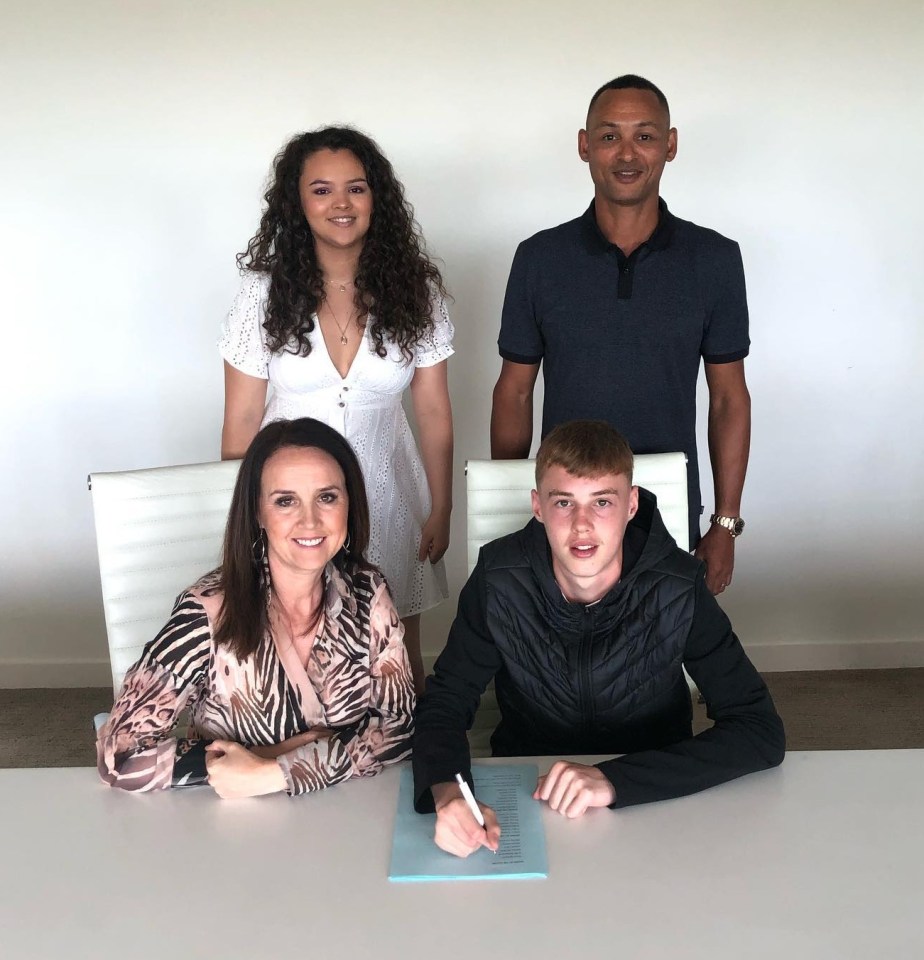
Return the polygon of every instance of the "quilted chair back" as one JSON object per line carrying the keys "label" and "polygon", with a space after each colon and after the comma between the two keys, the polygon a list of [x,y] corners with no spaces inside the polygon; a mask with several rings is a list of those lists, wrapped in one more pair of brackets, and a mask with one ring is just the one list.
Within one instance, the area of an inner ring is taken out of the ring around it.
{"label": "quilted chair back", "polygon": [[[466,465],[468,569],[473,570],[480,549],[485,543],[521,528],[532,516],[530,492],[534,487],[535,460],[469,460]],[[686,458],[683,453],[635,455],[633,481],[656,495],[660,512],[668,530],[682,549],[689,549],[689,533]]]}
{"label": "quilted chair back", "polygon": [[177,595],[218,564],[226,520],[240,461],[228,461],[120,472],[91,474],[88,480],[92,496],[103,601],[114,692],[118,692],[127,669],[138,659],[145,644],[154,637],[167,621]]}

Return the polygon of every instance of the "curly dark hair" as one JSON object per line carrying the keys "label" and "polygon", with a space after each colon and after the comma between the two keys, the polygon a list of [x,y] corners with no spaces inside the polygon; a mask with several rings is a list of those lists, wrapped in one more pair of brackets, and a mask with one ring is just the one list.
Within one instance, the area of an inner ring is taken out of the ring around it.
{"label": "curly dark hair", "polygon": [[314,328],[314,316],[324,299],[324,280],[315,254],[314,241],[300,202],[299,181],[306,157],[322,149],[351,151],[362,165],[373,197],[373,212],[359,260],[353,300],[360,313],[372,313],[370,332],[377,353],[384,358],[386,336],[398,345],[408,362],[413,356],[412,349],[432,327],[431,301],[435,293],[446,295],[440,271],[426,254],[420,229],[391,165],[373,139],[350,127],[328,127],[294,136],[275,157],[272,179],[264,195],[266,206],[257,232],[237,259],[238,267],[269,274],[271,279],[264,325],[270,349],[307,356],[311,350],[309,335]]}

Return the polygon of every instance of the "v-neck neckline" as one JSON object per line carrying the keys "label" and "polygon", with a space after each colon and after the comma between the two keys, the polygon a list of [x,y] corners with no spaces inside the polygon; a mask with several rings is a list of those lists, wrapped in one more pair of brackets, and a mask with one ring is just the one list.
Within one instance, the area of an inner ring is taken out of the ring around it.
{"label": "v-neck neckline", "polygon": [[[324,709],[310,674],[307,664],[303,663],[291,638],[285,643],[277,630],[269,624],[269,630],[277,658],[290,685],[297,693],[304,720],[310,726],[323,725],[326,719]],[[318,643],[323,641],[323,635],[327,626],[325,609],[320,622],[307,659],[310,664]]]}
{"label": "v-neck neckline", "polygon": [[341,374],[330,353],[324,334],[319,316],[315,313],[316,328],[323,346],[327,359],[337,378],[342,384],[348,381],[365,346],[368,327],[368,315],[366,323],[363,327],[360,343],[348,367],[345,375]]}

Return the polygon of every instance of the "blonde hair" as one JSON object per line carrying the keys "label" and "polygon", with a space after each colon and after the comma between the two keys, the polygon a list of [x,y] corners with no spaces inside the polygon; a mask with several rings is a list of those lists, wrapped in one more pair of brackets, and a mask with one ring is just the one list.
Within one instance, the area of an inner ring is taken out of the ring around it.
{"label": "blonde hair", "polygon": [[571,475],[583,478],[597,477],[609,474],[625,475],[631,486],[633,470],[633,454],[625,438],[609,424],[600,420],[576,420],[557,425],[541,442],[536,458],[536,484],[538,489],[542,478],[549,468],[555,465],[561,466]]}

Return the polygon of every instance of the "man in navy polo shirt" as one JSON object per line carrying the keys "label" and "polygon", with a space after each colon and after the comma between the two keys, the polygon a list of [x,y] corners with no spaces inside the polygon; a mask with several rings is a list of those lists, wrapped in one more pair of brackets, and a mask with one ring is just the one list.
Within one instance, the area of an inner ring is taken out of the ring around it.
{"label": "man in navy polo shirt", "polygon": [[[595,93],[578,140],[579,155],[589,166],[595,189],[594,201],[581,217],[535,235],[519,245],[510,272],[498,344],[504,365],[494,390],[491,430],[492,457],[499,459],[528,457],[532,440],[532,397],[540,365],[545,377],[542,436],[560,423],[576,419],[603,418],[623,433],[636,453],[680,451],[687,453],[691,545],[707,566],[706,586],[720,594],[732,580],[735,538],[743,531],[740,503],[749,452],[750,404],[743,364],[749,350],[748,317],[743,268],[738,244],[713,231],[673,216],[658,193],[663,168],[677,153],[677,131],[671,127],[667,101],[656,85],[631,74],[611,81]],[[709,391],[708,439],[716,497],[709,530],[700,538],[701,500],[696,443],[696,384],[702,357]]]}

